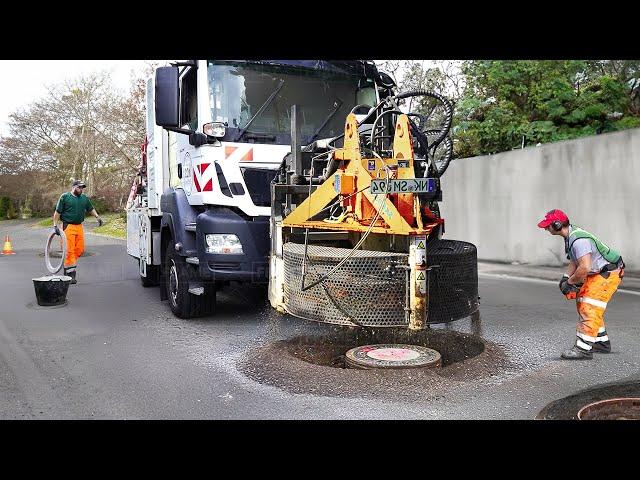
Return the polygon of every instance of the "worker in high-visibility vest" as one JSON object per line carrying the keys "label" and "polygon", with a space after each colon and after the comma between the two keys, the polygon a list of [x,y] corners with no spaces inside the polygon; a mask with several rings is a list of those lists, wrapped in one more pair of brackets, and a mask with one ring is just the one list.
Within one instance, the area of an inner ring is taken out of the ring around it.
{"label": "worker in high-visibility vest", "polygon": [[82,193],[86,185],[83,181],[77,180],[74,181],[70,192],[66,192],[60,196],[55,209],[53,217],[53,224],[55,233],[60,235],[58,223],[61,218],[63,224],[63,228],[67,241],[67,253],[64,262],[64,274],[72,277],[71,284],[77,284],[76,273],[77,261],[84,251],[84,235],[82,223],[84,221],[86,212],[90,212],[98,221],[99,227],[104,223],[91,203],[90,199]]}
{"label": "worker in high-visibility vest", "polygon": [[548,212],[542,221],[538,222],[538,227],[545,229],[553,235],[563,236],[565,243],[565,252],[570,263],[559,285],[561,292],[569,299],[575,299],[579,316],[576,342],[572,348],[562,353],[562,359],[592,359],[593,352],[606,353],[611,352],[611,344],[604,323],[604,314],[608,303],[618,287],[624,274],[624,263],[619,252],[609,247],[592,234],[570,223],[566,214],[560,210],[555,209]]}

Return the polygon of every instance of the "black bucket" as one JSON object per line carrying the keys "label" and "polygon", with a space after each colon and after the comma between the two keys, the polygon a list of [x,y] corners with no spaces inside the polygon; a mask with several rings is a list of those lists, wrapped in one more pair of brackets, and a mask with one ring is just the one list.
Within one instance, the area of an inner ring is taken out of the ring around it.
{"label": "black bucket", "polygon": [[69,286],[72,279],[70,276],[58,275],[49,275],[42,277],[33,279],[36,297],[38,305],[43,306],[54,306],[64,304]]}

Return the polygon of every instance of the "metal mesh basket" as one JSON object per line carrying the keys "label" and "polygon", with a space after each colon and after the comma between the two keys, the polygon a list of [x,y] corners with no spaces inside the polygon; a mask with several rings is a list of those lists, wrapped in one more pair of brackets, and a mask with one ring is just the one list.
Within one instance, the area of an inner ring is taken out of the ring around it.
{"label": "metal mesh basket", "polygon": [[473,244],[467,242],[451,240],[435,240],[427,244],[427,262],[429,267],[440,266],[431,270],[428,277],[429,283],[429,307],[427,323],[445,323],[467,317],[479,309],[478,290],[477,249]]}
{"label": "metal mesh basket", "polygon": [[[321,283],[305,291],[301,290],[304,244],[286,243],[283,247],[285,281],[284,301],[289,313],[303,318],[340,325],[358,325],[374,327],[408,326],[405,316],[406,275],[405,270],[396,268],[400,265],[407,265],[409,255],[397,253],[359,250],[334,273]],[[321,278],[350,253],[350,249],[309,245],[307,253],[308,257],[305,285],[310,285]]]}
{"label": "metal mesh basket", "polygon": [[[408,254],[359,250],[327,279],[306,291],[302,291],[302,268],[304,256],[304,244],[286,243],[283,247],[284,269],[284,302],[289,313],[306,319],[341,325],[358,325],[368,327],[386,327],[409,326],[405,313],[407,276],[406,270],[398,267],[408,265]],[[427,266],[440,266],[429,271],[429,307],[427,323],[444,323],[463,318],[478,310],[477,254],[475,246],[469,243],[450,240],[431,241],[427,246]],[[349,249],[309,245],[305,285],[310,285],[328,273],[352,251]]]}

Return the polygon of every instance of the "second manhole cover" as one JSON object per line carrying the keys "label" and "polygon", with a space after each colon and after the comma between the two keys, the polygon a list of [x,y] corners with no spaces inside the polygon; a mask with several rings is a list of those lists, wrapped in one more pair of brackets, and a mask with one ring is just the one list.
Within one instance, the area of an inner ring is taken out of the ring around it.
{"label": "second manhole cover", "polygon": [[441,364],[441,355],[435,350],[421,346],[400,344],[379,344],[377,345],[367,345],[354,348],[348,351],[345,356],[345,362],[350,368],[371,369],[375,368],[390,369],[415,368],[438,368]]}

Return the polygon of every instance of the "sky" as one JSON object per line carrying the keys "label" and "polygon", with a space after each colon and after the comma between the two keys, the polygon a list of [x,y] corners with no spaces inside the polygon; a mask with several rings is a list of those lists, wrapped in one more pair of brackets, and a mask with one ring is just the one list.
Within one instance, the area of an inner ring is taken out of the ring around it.
{"label": "sky", "polygon": [[46,85],[59,83],[86,74],[97,71],[106,70],[111,72],[113,84],[118,88],[128,91],[131,70],[138,70],[145,67],[145,61],[126,60],[0,60],[0,135],[9,135],[8,125],[7,125],[9,114],[21,107],[25,106],[46,94]]}
{"label": "sky", "polygon": [[112,75],[112,80],[115,86],[124,90],[128,90],[131,70],[138,70],[145,67],[146,62],[142,60],[0,60],[0,136],[9,135],[8,122],[10,113],[42,97],[47,94],[45,86],[62,82],[67,79],[71,80],[84,74],[104,70],[110,71]]}

